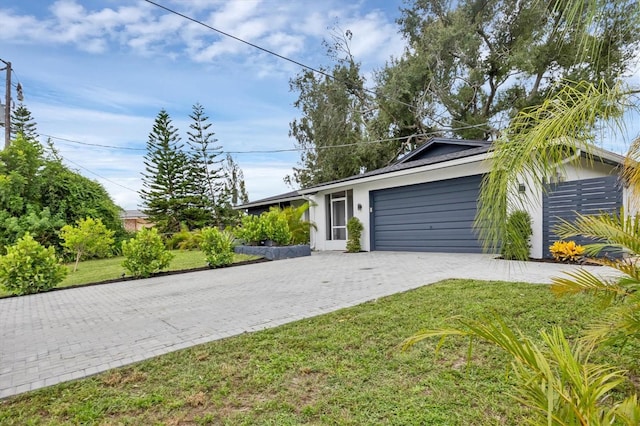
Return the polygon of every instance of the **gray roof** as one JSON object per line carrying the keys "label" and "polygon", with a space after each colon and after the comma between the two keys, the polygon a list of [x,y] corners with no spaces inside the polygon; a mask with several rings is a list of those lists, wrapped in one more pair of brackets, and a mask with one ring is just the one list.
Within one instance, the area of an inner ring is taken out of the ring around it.
{"label": "gray roof", "polygon": [[298,200],[302,200],[303,198],[296,189],[289,192],[265,198],[254,201],[241,205],[234,207],[236,209],[243,209],[247,208],[267,205],[280,203],[281,202],[285,202]]}
{"label": "gray roof", "polygon": [[148,217],[146,214],[139,210],[124,210],[120,215],[121,218],[124,219],[143,218],[147,218]]}
{"label": "gray roof", "polygon": [[381,175],[407,169],[415,168],[431,164],[434,164],[465,157],[482,154],[488,152],[491,148],[491,142],[486,142],[481,146],[477,147],[433,157],[430,157],[419,160],[402,162],[402,160],[389,166],[353,176],[325,183],[305,188],[299,191],[306,192],[309,190],[316,189],[326,186],[338,183],[353,181],[373,176]]}

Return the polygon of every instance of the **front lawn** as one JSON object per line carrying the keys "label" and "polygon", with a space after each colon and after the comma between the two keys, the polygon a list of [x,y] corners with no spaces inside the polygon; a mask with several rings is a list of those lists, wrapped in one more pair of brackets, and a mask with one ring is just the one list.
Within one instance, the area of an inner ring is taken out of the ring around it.
{"label": "front lawn", "polygon": [[[124,257],[121,256],[105,259],[81,261],[76,272],[72,272],[73,268],[73,263],[67,265],[69,272],[64,281],[57,286],[57,288],[88,284],[109,280],[119,279],[125,277],[125,270],[121,265]],[[166,271],[175,271],[206,267],[207,265],[204,254],[199,250],[188,251],[186,250],[173,250],[174,257]],[[234,263],[245,261],[258,259],[258,257],[239,254],[235,254]],[[0,297],[10,295],[0,284]]]}
{"label": "front lawn", "polygon": [[[476,317],[496,311],[529,335],[562,323],[568,336],[575,337],[599,309],[588,297],[554,299],[547,286],[515,283],[449,280],[443,282],[314,318],[198,346],[111,371],[86,379],[32,392],[0,402],[0,425],[40,424],[220,424],[237,425],[352,424],[489,425],[524,424],[527,412],[508,396],[513,384],[508,377],[508,359],[497,348],[476,342],[471,365],[466,362],[467,340],[447,340],[437,357],[433,354],[437,341],[425,342],[404,353],[399,350],[399,344],[407,337],[422,328],[444,326],[452,315]],[[634,347],[595,355],[639,371]]]}

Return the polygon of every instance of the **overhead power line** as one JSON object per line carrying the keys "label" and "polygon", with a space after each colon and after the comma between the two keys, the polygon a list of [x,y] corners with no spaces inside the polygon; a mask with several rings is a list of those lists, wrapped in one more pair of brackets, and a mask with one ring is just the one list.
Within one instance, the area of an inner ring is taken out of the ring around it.
{"label": "overhead power line", "polygon": [[100,144],[86,142],[69,139],[40,133],[40,135],[48,138],[67,142],[86,146],[90,146],[104,148],[123,150],[140,151],[146,151],[146,148],[138,148],[117,146]]}
{"label": "overhead power line", "polygon": [[122,188],[130,191],[136,193],[138,193],[138,191],[120,184],[93,171],[65,157],[64,161],[67,161],[72,164],[96,176],[105,181],[109,182]]}
{"label": "overhead power line", "polygon": [[[313,149],[326,149],[346,147],[367,144],[371,144],[412,139],[410,138],[436,136],[442,133],[454,129],[439,129],[432,132],[415,134],[407,136],[381,139],[344,144],[314,147],[315,148],[292,148],[265,150],[221,151],[221,154],[258,154],[273,153],[294,152],[305,151]],[[109,145],[92,143],[69,139],[41,133],[40,135],[52,139],[80,145],[85,146],[118,150],[146,151],[146,148],[138,148]],[[482,123],[461,127],[454,130],[460,130],[485,126],[489,123]]]}
{"label": "overhead power line", "polygon": [[[285,56],[236,36],[207,24],[195,18],[189,16],[163,5],[151,0],[145,0],[146,2],[164,10],[170,13],[174,14],[201,26],[242,43],[296,65],[303,68],[324,76],[333,80],[345,83],[349,83],[347,80],[338,79],[329,73],[317,68],[312,67],[294,59]],[[366,92],[406,106],[412,109],[415,108],[414,105],[386,96],[382,95],[371,89],[364,88],[362,89]]]}

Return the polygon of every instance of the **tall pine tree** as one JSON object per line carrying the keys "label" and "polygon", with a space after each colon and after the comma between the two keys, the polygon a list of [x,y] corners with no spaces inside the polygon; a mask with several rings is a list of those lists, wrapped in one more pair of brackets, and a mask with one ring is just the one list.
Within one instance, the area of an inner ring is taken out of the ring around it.
{"label": "tall pine tree", "polygon": [[143,188],[140,193],[144,206],[143,210],[156,225],[162,233],[178,232],[182,223],[192,226],[189,222],[190,194],[188,157],[182,150],[183,146],[177,130],[173,125],[170,117],[166,110],[162,109],[158,114],[155,121],[147,143],[147,152],[144,158],[145,170],[142,174]]}
{"label": "tall pine tree", "polygon": [[242,215],[240,211],[234,209],[233,207],[243,204],[248,203],[249,199],[245,184],[243,172],[230,154],[227,154],[224,166],[224,177],[225,181],[224,185],[223,198],[218,203],[220,215],[220,220],[223,225],[237,225]]}
{"label": "tall pine tree", "polygon": [[194,223],[198,227],[219,224],[219,205],[223,200],[224,181],[223,179],[222,160],[217,158],[222,154],[221,146],[217,145],[218,140],[214,138],[214,132],[210,131],[211,123],[208,122],[208,117],[205,113],[202,105],[196,103],[189,117],[193,120],[187,133],[188,137],[187,143],[190,151],[190,180],[192,191],[192,202],[190,210]]}
{"label": "tall pine tree", "polygon": [[19,134],[22,134],[25,139],[34,140],[38,139],[37,125],[29,110],[24,104],[20,104],[12,113],[11,122],[11,132],[14,138]]}

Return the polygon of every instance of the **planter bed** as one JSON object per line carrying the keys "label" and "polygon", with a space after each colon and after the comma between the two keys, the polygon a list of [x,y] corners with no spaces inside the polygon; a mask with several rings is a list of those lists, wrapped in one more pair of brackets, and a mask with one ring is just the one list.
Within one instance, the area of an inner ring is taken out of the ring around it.
{"label": "planter bed", "polygon": [[240,254],[255,255],[261,256],[269,260],[276,260],[299,257],[311,255],[310,245],[275,246],[251,246],[242,245],[234,247],[235,252]]}

